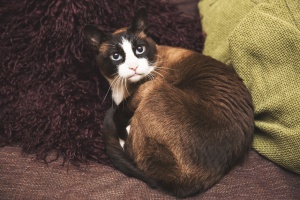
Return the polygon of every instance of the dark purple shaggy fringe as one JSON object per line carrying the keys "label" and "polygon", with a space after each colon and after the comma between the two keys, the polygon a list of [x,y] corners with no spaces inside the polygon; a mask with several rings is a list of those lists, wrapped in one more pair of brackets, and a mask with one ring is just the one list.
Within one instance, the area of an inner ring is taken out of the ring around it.
{"label": "dark purple shaggy fringe", "polygon": [[49,162],[60,156],[66,161],[76,165],[82,163],[86,163],[91,160],[106,164],[110,163],[105,153],[101,135],[102,121],[106,110],[111,104],[110,96],[104,100],[108,87],[107,83],[100,75],[95,66],[93,56],[90,50],[84,43],[81,33],[84,24],[96,24],[108,32],[127,25],[131,20],[135,9],[140,6],[144,6],[148,8],[150,24],[150,34],[158,43],[189,48],[200,52],[203,44],[199,19],[192,19],[182,16],[174,5],[156,0],[142,0],[138,1],[126,0],[84,0],[80,1],[66,0],[2,0],[0,8],[0,60],[1,64],[0,79],[0,146],[19,144],[22,148],[23,152],[35,154],[38,160]]}

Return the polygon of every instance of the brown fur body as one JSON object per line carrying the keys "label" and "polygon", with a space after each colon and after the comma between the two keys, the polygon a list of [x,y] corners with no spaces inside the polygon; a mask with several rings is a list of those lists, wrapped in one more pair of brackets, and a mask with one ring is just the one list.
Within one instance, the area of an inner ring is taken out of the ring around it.
{"label": "brown fur body", "polygon": [[[241,79],[233,69],[218,61],[193,51],[184,49],[157,45],[143,32],[145,28],[145,17],[143,13],[134,19],[133,26],[136,33],[135,38],[141,37],[147,41],[149,51],[147,58],[153,61],[156,69],[150,80],[146,78],[138,82],[128,85],[129,90],[125,99],[118,106],[114,105],[107,113],[104,122],[104,136],[107,152],[113,164],[121,171],[129,176],[139,178],[153,187],[161,189],[177,197],[185,197],[205,191],[215,184],[229,171],[240,162],[251,147],[254,127],[254,117],[251,96]],[[98,60],[101,72],[112,83],[114,71],[106,55],[111,44],[104,41],[98,47],[99,51]],[[119,36],[130,38],[133,31],[131,26],[129,29],[121,29],[113,34],[109,40],[118,40]],[[119,137],[126,141],[123,150],[119,142]],[[130,133],[128,137],[125,128],[130,123]],[[99,34],[94,34],[95,29],[87,33],[96,36],[96,41]]]}
{"label": "brown fur body", "polygon": [[141,85],[127,104],[128,108],[134,113],[130,123],[130,133],[126,141],[125,149],[127,154],[134,162],[137,168],[147,177],[156,181],[160,187],[177,196],[184,196],[207,190],[213,185],[241,160],[250,148],[252,142],[253,122],[253,109],[250,95],[242,81],[233,70],[221,63],[210,58],[197,53],[182,49],[163,46],[158,46],[158,54],[161,58],[163,67],[159,73],[163,76],[156,76],[156,78]]}

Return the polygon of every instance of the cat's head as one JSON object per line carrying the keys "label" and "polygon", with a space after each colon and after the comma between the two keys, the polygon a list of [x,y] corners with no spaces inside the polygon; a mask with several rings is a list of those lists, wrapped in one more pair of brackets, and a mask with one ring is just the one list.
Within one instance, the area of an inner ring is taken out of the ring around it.
{"label": "cat's head", "polygon": [[95,27],[87,24],[84,29],[84,37],[94,49],[98,52],[97,61],[100,67],[101,73],[111,82],[119,76],[130,83],[138,82],[148,76],[155,68],[154,64],[156,59],[156,51],[157,53],[156,45],[151,38],[147,37],[146,33],[148,26],[148,19],[146,10],[143,8],[137,11],[134,17],[132,24],[128,27],[120,29],[111,34],[107,34]]}

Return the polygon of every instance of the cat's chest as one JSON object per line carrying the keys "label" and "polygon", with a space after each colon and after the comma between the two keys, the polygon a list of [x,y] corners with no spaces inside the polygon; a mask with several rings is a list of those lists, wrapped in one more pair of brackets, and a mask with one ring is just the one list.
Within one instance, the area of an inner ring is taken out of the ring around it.
{"label": "cat's chest", "polygon": [[129,96],[129,92],[125,85],[121,84],[116,84],[118,85],[112,86],[111,91],[112,89],[112,98],[114,102],[118,105],[126,98]]}

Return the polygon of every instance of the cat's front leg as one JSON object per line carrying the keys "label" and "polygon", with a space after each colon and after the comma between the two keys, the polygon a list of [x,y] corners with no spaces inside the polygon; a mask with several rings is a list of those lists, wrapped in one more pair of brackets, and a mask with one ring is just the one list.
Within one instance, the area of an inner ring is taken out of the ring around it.
{"label": "cat's front leg", "polygon": [[127,128],[122,128],[124,127],[123,123],[126,123],[126,119],[125,121],[122,117],[123,114],[120,111],[116,112],[117,108],[118,107],[114,105],[106,112],[103,124],[103,138],[106,146],[109,145],[116,145],[117,141],[118,141],[123,149],[124,149],[125,141],[127,137]]}
{"label": "cat's front leg", "polygon": [[106,145],[113,141],[115,139],[113,138],[118,138],[115,124],[114,119],[114,114],[117,108],[115,107],[117,106],[113,106],[106,111],[103,123],[103,138]]}
{"label": "cat's front leg", "polygon": [[126,99],[119,104],[114,114],[114,121],[116,128],[117,133],[119,138],[120,145],[124,148],[125,143],[129,133],[130,128],[129,123],[130,125],[130,120],[133,115],[134,111],[132,110],[130,105],[131,99],[131,97],[130,97]]}

